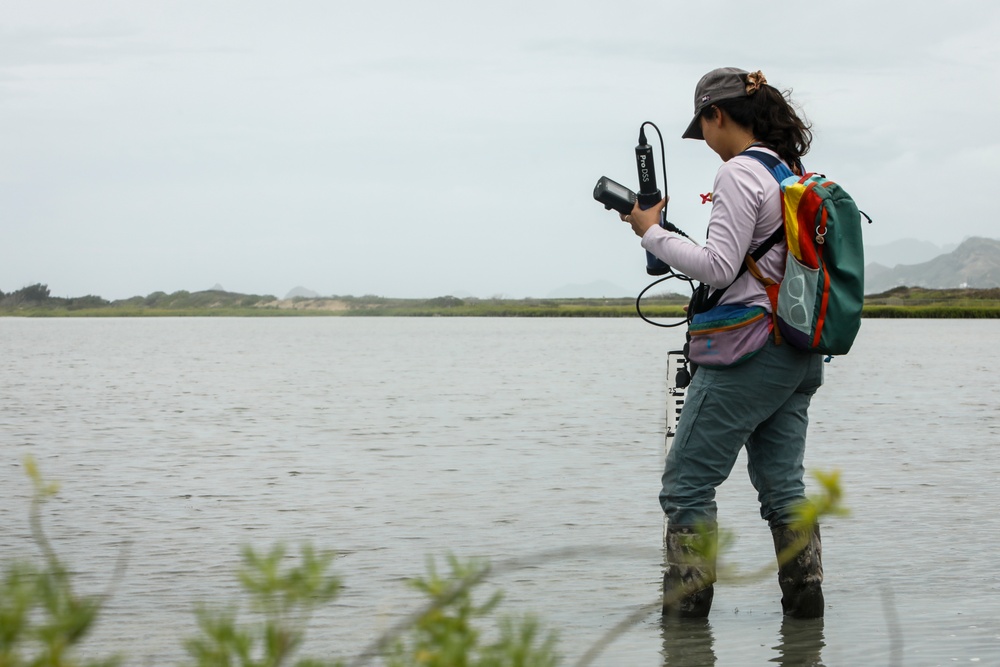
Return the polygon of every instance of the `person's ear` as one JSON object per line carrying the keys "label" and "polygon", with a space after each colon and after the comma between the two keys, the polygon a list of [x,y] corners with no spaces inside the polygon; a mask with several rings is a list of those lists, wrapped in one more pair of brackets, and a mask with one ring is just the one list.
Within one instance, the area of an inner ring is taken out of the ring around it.
{"label": "person's ear", "polygon": [[720,129],[725,121],[724,117],[725,113],[722,109],[714,105],[711,107],[714,111],[714,115],[709,118],[709,122],[713,124]]}

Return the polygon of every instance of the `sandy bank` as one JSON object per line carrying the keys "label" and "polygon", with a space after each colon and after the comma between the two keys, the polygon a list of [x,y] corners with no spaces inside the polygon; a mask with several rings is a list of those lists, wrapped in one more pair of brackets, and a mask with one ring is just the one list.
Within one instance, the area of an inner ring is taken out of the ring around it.
{"label": "sandy bank", "polygon": [[344,311],[349,309],[347,302],[341,300],[331,299],[285,299],[258,304],[259,307],[272,308],[276,308],[284,310],[313,310],[336,311]]}

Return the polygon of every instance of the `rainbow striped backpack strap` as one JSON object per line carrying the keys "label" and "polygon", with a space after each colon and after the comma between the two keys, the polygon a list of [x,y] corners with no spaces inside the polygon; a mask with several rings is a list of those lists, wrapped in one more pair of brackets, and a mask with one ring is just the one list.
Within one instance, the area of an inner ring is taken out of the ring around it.
{"label": "rainbow striped backpack strap", "polygon": [[786,165],[771,154],[750,149],[742,153],[761,162],[776,179],[781,188],[784,229],[788,249],[782,282],[768,290],[777,326],[784,341],[797,348],[829,355],[843,355],[850,350],[860,327],[864,293],[864,258],[861,221],[862,215],[853,199],[840,185],[821,174],[807,173],[801,177],[794,175]]}

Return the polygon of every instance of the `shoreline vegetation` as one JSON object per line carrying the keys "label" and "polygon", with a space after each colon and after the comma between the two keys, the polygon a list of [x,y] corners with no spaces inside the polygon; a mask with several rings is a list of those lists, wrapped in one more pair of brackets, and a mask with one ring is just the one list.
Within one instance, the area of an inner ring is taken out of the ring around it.
{"label": "shoreline vegetation", "polygon": [[[166,293],[155,292],[147,296],[111,301],[92,295],[68,298],[51,296],[47,285],[37,284],[9,293],[0,292],[0,316],[33,317],[193,317],[219,316],[228,317],[294,316],[516,317],[636,317],[635,299],[630,297],[610,298],[567,298],[549,299],[463,298],[444,296],[427,299],[405,299],[369,295],[282,299],[269,295],[250,295],[217,290]],[[865,297],[863,316],[869,318],[1000,318],[1000,288],[935,290],[916,287],[896,287],[886,292]],[[666,293],[644,297],[641,305],[643,314],[651,319],[674,319],[682,317],[689,298],[680,294]]]}

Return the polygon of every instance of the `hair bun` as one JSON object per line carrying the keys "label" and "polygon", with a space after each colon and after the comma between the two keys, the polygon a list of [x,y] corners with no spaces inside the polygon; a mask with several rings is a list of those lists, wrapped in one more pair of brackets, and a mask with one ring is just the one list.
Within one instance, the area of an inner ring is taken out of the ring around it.
{"label": "hair bun", "polygon": [[767,81],[762,71],[758,70],[758,71],[747,74],[746,93],[749,96],[757,92],[762,85],[767,85]]}

